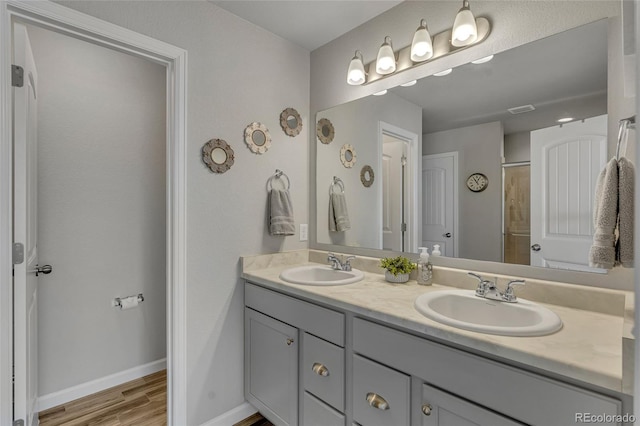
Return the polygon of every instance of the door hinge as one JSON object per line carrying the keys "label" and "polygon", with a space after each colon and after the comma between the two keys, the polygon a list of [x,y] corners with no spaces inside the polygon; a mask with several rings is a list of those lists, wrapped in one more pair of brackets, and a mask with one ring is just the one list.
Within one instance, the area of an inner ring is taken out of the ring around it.
{"label": "door hinge", "polygon": [[24,424],[25,424],[23,419],[18,419],[13,422],[13,426],[24,426]]}
{"label": "door hinge", "polygon": [[402,223],[401,228],[402,232],[406,232],[407,230],[407,225],[406,223]]}
{"label": "door hinge", "polygon": [[24,261],[24,245],[21,243],[14,243],[13,245],[12,256],[12,260],[14,265],[23,263]]}
{"label": "door hinge", "polygon": [[12,65],[12,71],[11,78],[12,86],[15,87],[23,87],[24,83],[24,71],[23,67],[16,65]]}

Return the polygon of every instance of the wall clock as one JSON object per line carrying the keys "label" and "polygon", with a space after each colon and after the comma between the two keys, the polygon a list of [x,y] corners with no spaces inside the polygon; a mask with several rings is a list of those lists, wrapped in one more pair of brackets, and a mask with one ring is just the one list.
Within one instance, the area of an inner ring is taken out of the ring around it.
{"label": "wall clock", "polygon": [[473,173],[467,178],[466,183],[468,189],[474,192],[482,192],[487,188],[488,184],[488,179],[485,174],[479,173]]}

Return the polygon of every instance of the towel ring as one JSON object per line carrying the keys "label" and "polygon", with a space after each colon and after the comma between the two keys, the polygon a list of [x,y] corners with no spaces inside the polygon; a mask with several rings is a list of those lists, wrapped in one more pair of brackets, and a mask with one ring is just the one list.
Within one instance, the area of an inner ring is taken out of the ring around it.
{"label": "towel ring", "polygon": [[333,180],[330,186],[330,193],[335,193],[335,185],[338,185],[340,188],[342,193],[344,193],[345,189],[343,181],[339,178],[335,176],[334,175]]}
{"label": "towel ring", "polygon": [[268,180],[267,185],[267,189],[270,190],[273,188],[272,181],[274,179],[279,179],[283,177],[286,178],[287,183],[286,188],[286,190],[289,190],[291,185],[290,184],[290,180],[288,176],[282,171],[278,169],[277,168],[275,174],[271,176]]}

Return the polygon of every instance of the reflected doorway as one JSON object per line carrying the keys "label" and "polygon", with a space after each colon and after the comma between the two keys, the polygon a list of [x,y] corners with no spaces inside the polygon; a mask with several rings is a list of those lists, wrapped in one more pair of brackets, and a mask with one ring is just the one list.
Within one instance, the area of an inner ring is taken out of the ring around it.
{"label": "reflected doorway", "polygon": [[503,204],[503,263],[530,265],[530,169],[530,162],[523,163],[503,164],[503,189],[504,193]]}

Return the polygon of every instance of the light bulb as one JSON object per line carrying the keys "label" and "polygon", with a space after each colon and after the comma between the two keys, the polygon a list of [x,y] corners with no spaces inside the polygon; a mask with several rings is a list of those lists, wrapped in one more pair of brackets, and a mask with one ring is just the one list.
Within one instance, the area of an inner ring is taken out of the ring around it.
{"label": "light bulb", "polygon": [[378,52],[376,63],[376,72],[381,75],[386,75],[395,72],[396,68],[396,61],[391,42],[391,38],[387,35],[384,42],[381,46]]}
{"label": "light bulb", "polygon": [[463,0],[463,6],[456,15],[452,31],[452,45],[457,47],[469,45],[477,40],[477,27],[474,15],[470,10],[468,0]]}
{"label": "light bulb", "polygon": [[429,59],[433,56],[433,46],[431,37],[426,27],[426,21],[422,19],[419,27],[416,31],[414,35],[411,47],[411,60],[414,62],[420,62]]}
{"label": "light bulb", "polygon": [[360,85],[364,83],[366,79],[366,75],[364,69],[363,61],[361,52],[356,51],[355,55],[351,61],[348,69],[347,80],[348,85]]}

